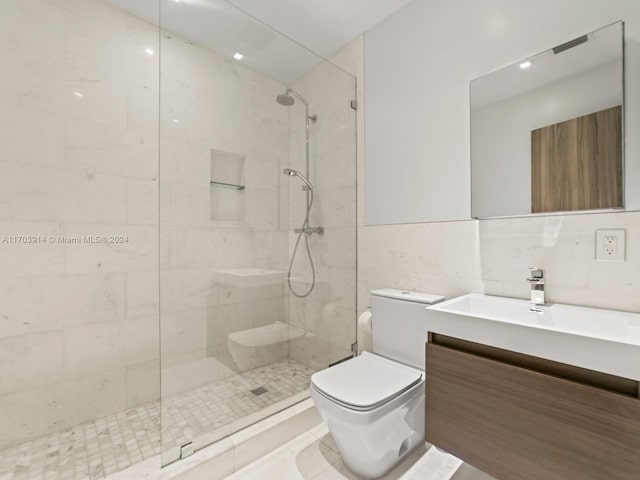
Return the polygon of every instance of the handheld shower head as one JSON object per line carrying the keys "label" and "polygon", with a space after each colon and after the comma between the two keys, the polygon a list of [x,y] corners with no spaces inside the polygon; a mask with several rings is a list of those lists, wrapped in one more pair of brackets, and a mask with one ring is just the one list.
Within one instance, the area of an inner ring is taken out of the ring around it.
{"label": "handheld shower head", "polygon": [[302,180],[307,186],[312,193],[313,191],[313,187],[306,177],[296,170],[288,168],[283,169],[283,174],[290,176],[296,176]]}

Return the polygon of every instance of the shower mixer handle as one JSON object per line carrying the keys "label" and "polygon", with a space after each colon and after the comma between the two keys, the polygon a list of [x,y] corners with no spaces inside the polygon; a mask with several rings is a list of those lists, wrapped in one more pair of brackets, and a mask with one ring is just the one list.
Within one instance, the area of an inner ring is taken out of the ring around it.
{"label": "shower mixer handle", "polygon": [[324,233],[324,227],[306,227],[302,228],[296,228],[294,229],[294,233],[299,234],[303,233],[308,236],[314,233],[315,233],[322,236]]}

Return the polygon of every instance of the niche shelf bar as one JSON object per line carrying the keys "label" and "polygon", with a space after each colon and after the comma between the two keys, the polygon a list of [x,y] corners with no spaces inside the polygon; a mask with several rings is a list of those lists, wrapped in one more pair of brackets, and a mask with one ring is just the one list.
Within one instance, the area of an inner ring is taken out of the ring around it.
{"label": "niche shelf bar", "polygon": [[210,185],[221,187],[234,189],[239,190],[244,190],[246,186],[242,185],[234,184],[216,181],[210,181]]}

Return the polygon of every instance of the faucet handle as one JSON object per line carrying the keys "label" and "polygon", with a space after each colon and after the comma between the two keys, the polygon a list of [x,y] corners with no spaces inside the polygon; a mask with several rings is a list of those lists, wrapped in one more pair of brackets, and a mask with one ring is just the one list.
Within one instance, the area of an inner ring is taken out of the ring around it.
{"label": "faucet handle", "polygon": [[536,267],[529,267],[530,272],[531,270],[531,276],[526,280],[529,281],[538,281],[544,279],[544,271],[542,268]]}

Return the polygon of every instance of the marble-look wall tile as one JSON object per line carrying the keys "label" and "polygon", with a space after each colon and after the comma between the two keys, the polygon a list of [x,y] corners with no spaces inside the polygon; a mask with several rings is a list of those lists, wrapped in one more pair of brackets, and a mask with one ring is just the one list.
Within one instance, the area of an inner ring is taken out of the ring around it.
{"label": "marble-look wall tile", "polygon": [[266,231],[254,230],[252,238],[253,265],[257,267],[286,271],[289,263],[288,246],[289,231],[275,230]]}
{"label": "marble-look wall tile", "polygon": [[[127,85],[118,72],[121,63],[100,65],[93,62],[90,56],[90,50],[86,51],[87,58],[68,56],[62,66],[61,81],[60,89],[57,93],[58,99],[67,118],[85,120],[121,128],[126,128],[127,122]],[[111,68],[117,70],[112,73]],[[101,112],[97,116],[96,112]]]}
{"label": "marble-look wall tile", "polygon": [[135,225],[158,225],[158,206],[157,202],[158,196],[158,181],[134,180],[128,180],[127,187],[127,223]]}
{"label": "marble-look wall tile", "polygon": [[0,396],[14,392],[61,381],[64,377],[64,350],[63,335],[59,332],[44,333],[0,338]]}
{"label": "marble-look wall tile", "polygon": [[159,280],[158,271],[153,270],[138,272],[127,272],[126,277],[126,318],[149,317],[158,317],[159,291]]}
{"label": "marble-look wall tile", "polygon": [[[524,280],[530,266],[538,266],[545,269],[547,298],[553,302],[566,303],[635,311],[640,310],[637,292],[640,285],[635,276],[640,262],[640,213],[627,213],[579,215],[480,221],[480,254],[486,293],[524,298],[529,298],[530,287]],[[599,262],[595,260],[595,230],[604,228],[622,228],[626,230],[627,240],[626,261],[621,263]]]}
{"label": "marble-look wall tile", "polygon": [[[16,242],[16,237],[38,237],[46,239],[63,235],[63,227],[60,223],[44,222],[0,221],[0,262],[2,266],[2,274],[4,278],[27,276],[64,274],[64,249],[59,245],[48,243],[41,243],[33,244]],[[4,209],[0,200],[0,210]]]}
{"label": "marble-look wall tile", "polygon": [[125,130],[93,121],[68,119],[65,123],[64,150],[66,167],[70,169],[86,172],[94,172],[98,174],[112,175],[144,180],[156,180],[158,176],[158,147],[157,132],[152,136]]}
{"label": "marble-look wall tile", "polygon": [[207,308],[194,309],[178,311],[171,314],[175,316],[176,326],[176,350],[177,354],[205,350],[207,346],[207,337],[206,333],[207,325]]}
{"label": "marble-look wall tile", "polygon": [[0,279],[0,316],[2,327],[0,337],[33,334],[41,332],[54,332],[69,327],[93,323],[122,321],[125,317],[125,306],[127,299],[124,274],[24,277]]}
{"label": "marble-look wall tile", "polygon": [[[131,16],[127,16],[126,21],[126,40],[127,50],[125,56],[125,77],[128,84],[132,84],[145,86],[154,91],[158,92],[160,75],[159,66],[161,57],[159,48],[160,44],[158,33],[158,27],[139,18]],[[160,8],[159,3],[158,6],[158,15]]]}
{"label": "marble-look wall tile", "polygon": [[25,50],[49,58],[59,58],[63,55],[64,47],[64,13],[57,5],[53,5],[45,0],[5,0],[3,4],[3,13],[0,17],[0,45],[3,52],[15,50],[21,51]]}
{"label": "marble-look wall tile", "polygon": [[127,409],[132,408],[147,403],[155,401],[160,397],[160,368],[159,359],[126,367],[126,399]]}
{"label": "marble-look wall tile", "polygon": [[[0,84],[0,102],[23,106],[58,114],[64,111],[63,95],[66,91],[63,68],[60,64],[59,58],[48,58],[39,53],[9,49],[0,56],[0,68],[3,72],[3,80]],[[74,95],[72,90],[69,94]]]}
{"label": "marble-look wall tile", "polygon": [[18,221],[65,221],[69,222],[126,223],[126,183],[124,179],[110,176],[98,175],[92,172],[76,172],[54,168],[47,168],[16,163],[0,163],[0,219]]}
{"label": "marble-look wall tile", "polygon": [[[55,167],[63,167],[65,162],[65,152],[64,135],[65,127],[64,116],[59,114],[27,107],[21,105],[7,103],[0,106],[0,143],[3,147],[0,151],[0,161],[14,163],[34,164]],[[32,140],[37,137],[37,141]]]}
{"label": "marble-look wall tile", "polygon": [[72,237],[86,235],[105,238],[115,237],[119,239],[111,243],[101,243],[84,245],[64,244],[65,253],[66,271],[69,274],[112,272],[145,271],[157,269],[158,248],[157,243],[157,226],[145,226],[118,224],[70,224],[65,227],[65,235]]}
{"label": "marble-look wall tile", "polygon": [[162,136],[160,146],[161,153],[160,158],[160,167],[162,174],[162,180],[163,184],[174,184],[193,185],[201,187],[210,187],[210,161],[212,145],[205,143],[199,143],[179,141],[163,137]]}
{"label": "marble-look wall tile", "polygon": [[98,323],[64,329],[65,374],[67,378],[73,378],[97,372],[119,368],[152,360],[158,357],[157,318],[153,317],[144,317],[119,322]]}
{"label": "marble-look wall tile", "polygon": [[208,304],[211,297],[217,298],[218,292],[217,288],[213,283],[211,270],[205,268],[189,269],[175,269],[162,271],[160,275],[161,312],[174,312],[196,308],[204,308]]}

